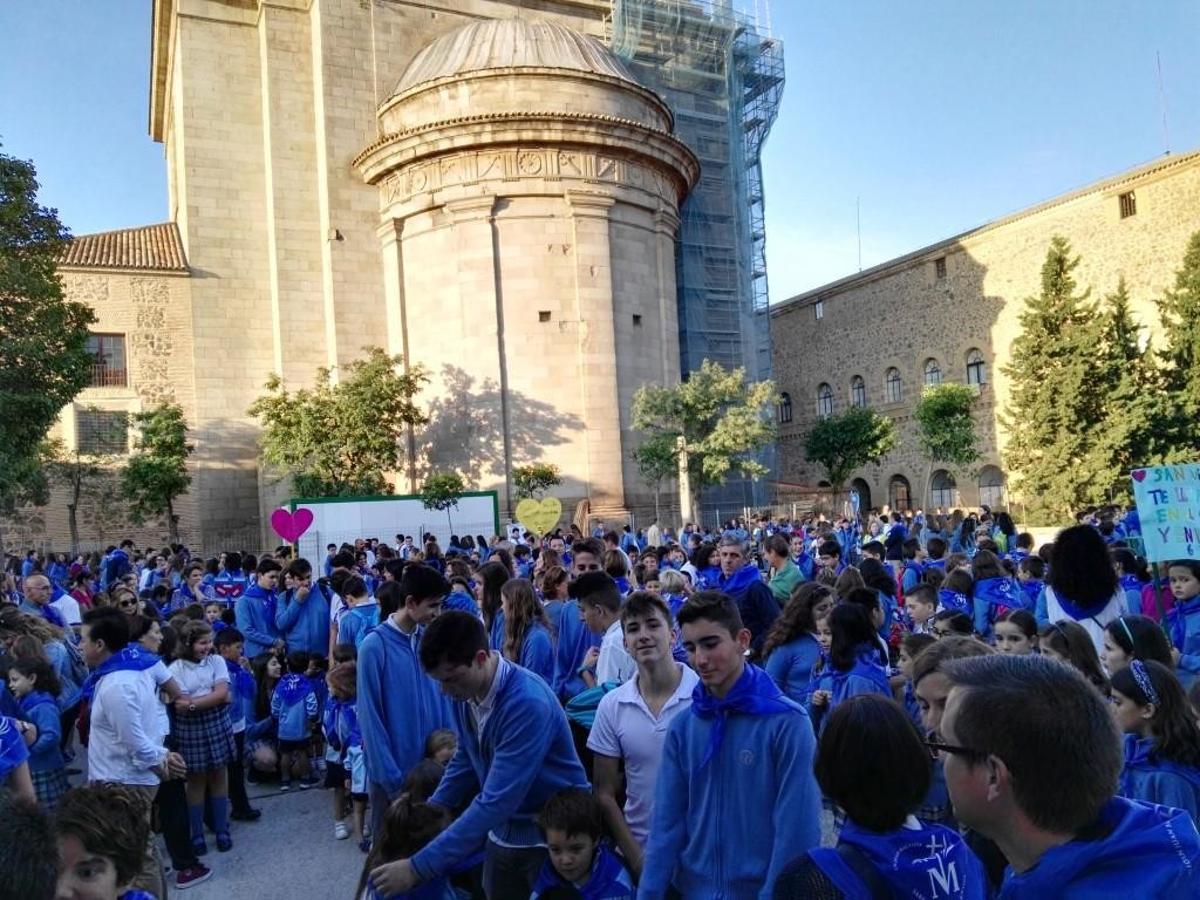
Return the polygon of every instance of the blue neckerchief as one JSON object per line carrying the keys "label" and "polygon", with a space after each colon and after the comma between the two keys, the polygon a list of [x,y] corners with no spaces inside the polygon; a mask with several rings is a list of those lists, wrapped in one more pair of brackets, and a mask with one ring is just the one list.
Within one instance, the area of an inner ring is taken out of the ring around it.
{"label": "blue neckerchief", "polygon": [[671,613],[672,617],[676,617],[679,611],[686,601],[686,596],[679,594],[667,593],[663,593],[662,598],[667,605]]}
{"label": "blue neckerchief", "polygon": [[1121,589],[1126,592],[1135,591],[1140,595],[1142,586],[1142,582],[1138,579],[1136,575],[1128,574],[1120,576],[1119,581]]}
{"label": "blue neckerchief", "polygon": [[1111,596],[1089,606],[1082,606],[1075,603],[1055,590],[1054,595],[1061,608],[1073,619],[1078,621],[1098,615],[1111,602]]}
{"label": "blue neckerchief", "polygon": [[1044,587],[1044,582],[1037,579],[1033,579],[1025,582],[1019,582],[1020,587],[1024,595],[1024,608],[1031,612],[1035,609],[1037,598]]}
{"label": "blue neckerchief", "polygon": [[976,581],[974,587],[974,598],[986,600],[988,604],[988,623],[994,622],[999,615],[1006,611],[1016,608],[1020,605],[1014,594],[1011,577],[1006,576],[1000,576]]}
{"label": "blue neckerchief", "polygon": [[606,843],[602,842],[597,845],[591,869],[585,883],[580,887],[565,881],[549,861],[545,863],[533,887],[533,893],[541,895],[555,889],[569,888],[578,894],[581,900],[604,900],[618,896],[633,896],[634,890],[632,880],[620,859]]}
{"label": "blue neckerchief", "polygon": [[246,587],[241,596],[248,599],[261,601],[263,605],[264,610],[268,623],[275,623],[277,598],[275,592],[269,593],[255,582]]}
{"label": "blue neckerchief", "polygon": [[764,671],[751,664],[747,663],[741,676],[724,698],[716,698],[704,687],[703,683],[698,683],[693,691],[691,711],[702,719],[715,719],[705,754],[697,770],[702,770],[717,753],[723,741],[727,717],[731,712],[756,716],[794,711],[796,707],[787,701],[781,690]]}
{"label": "blue neckerchief", "polygon": [[[988,895],[981,867],[959,835],[943,826],[926,824],[910,818],[918,827],[902,827],[887,833],[872,832],[859,826],[850,819],[845,822],[837,843],[850,845],[859,851],[892,888],[895,897],[920,897],[935,896],[949,900],[982,900]],[[860,896],[865,887],[855,874],[852,881],[846,878],[847,866],[829,866],[834,871],[831,880],[841,888],[844,896]],[[820,860],[838,852],[827,850],[814,854],[814,858]],[[930,888],[936,874],[941,876],[942,890]],[[821,866],[828,876],[832,873]]]}
{"label": "blue neckerchief", "polygon": [[963,593],[942,588],[938,592],[938,597],[939,605],[945,609],[949,609],[964,613],[968,615],[972,614],[972,607],[971,600]]}
{"label": "blue neckerchief", "polygon": [[81,689],[82,698],[90,701],[99,682],[106,675],[119,671],[145,671],[162,661],[160,657],[150,652],[136,643],[130,643],[95,668],[87,677]]}
{"label": "blue neckerchief", "polygon": [[762,579],[758,568],[752,564],[747,564],[729,576],[719,575],[715,587],[725,593],[736,599],[746,592],[751,585],[756,582],[761,583]]}
{"label": "blue neckerchief", "polygon": [[815,562],[812,556],[807,551],[802,551],[798,556],[793,557],[793,561],[799,569],[804,580],[810,581],[814,578]]}
{"label": "blue neckerchief", "polygon": [[1144,738],[1134,734],[1125,734],[1124,739],[1124,749],[1125,763],[1121,776],[1119,794],[1131,799],[1137,799],[1131,789],[1132,773],[1136,771],[1164,771],[1178,776],[1188,781],[1193,788],[1200,791],[1200,769],[1159,757],[1156,753],[1155,740],[1151,737]]}
{"label": "blue neckerchief", "polygon": [[280,680],[275,690],[281,697],[284,703],[291,706],[303,699],[308,693],[313,692],[313,686],[306,676],[293,673],[283,676]]}
{"label": "blue neckerchief", "polygon": [[1183,651],[1186,638],[1186,618],[1200,612],[1200,596],[1181,603],[1177,603],[1167,614],[1167,619],[1170,630],[1171,641],[1177,650]]}
{"label": "blue neckerchief", "polygon": [[832,673],[833,687],[832,693],[837,697],[840,692],[840,686],[849,676],[856,676],[870,681],[885,694],[891,697],[892,693],[885,666],[880,663],[882,649],[876,642],[862,644],[858,649],[854,665],[849,670],[843,671],[834,669]]}
{"label": "blue neckerchief", "polygon": [[721,571],[719,566],[709,566],[696,571],[696,590],[707,589],[717,589],[720,580],[722,576]]}
{"label": "blue neckerchief", "polygon": [[614,580],[621,595],[626,597],[630,592],[630,584],[628,578],[621,576],[614,579]]}

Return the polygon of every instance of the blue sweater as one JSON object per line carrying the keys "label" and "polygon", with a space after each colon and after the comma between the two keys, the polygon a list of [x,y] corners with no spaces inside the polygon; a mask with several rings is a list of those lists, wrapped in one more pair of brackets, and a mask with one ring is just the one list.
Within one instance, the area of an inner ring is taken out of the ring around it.
{"label": "blue sweater", "polygon": [[1185,690],[1188,690],[1200,675],[1200,596],[1177,604],[1168,612],[1165,621],[1167,631],[1173,645],[1181,654],[1176,667],[1176,673]]}
{"label": "blue sweater", "polygon": [[289,653],[302,650],[324,656],[328,651],[330,620],[330,604],[319,584],[314,583],[307,598],[302,602],[295,600],[295,590],[288,590],[277,597],[275,620],[276,628],[285,641]]}
{"label": "blue sweater", "polygon": [[369,780],[383,787],[389,796],[398,793],[409,769],[424,759],[425,741],[431,731],[449,726],[450,718],[448,704],[439,687],[422,669],[419,659],[420,629],[408,636],[386,621],[366,638],[359,649],[357,665],[357,713],[362,735]]}
{"label": "blue sweater", "polygon": [[719,717],[704,719],[691,710],[675,717],[668,728],[657,783],[651,829],[638,896],[642,900],[665,898],[672,883],[685,900],[770,898],[775,880],[788,862],[820,843],[820,794],[812,772],[815,747],[813,728],[801,706],[793,704],[794,712],[760,715],[728,714],[720,748],[704,769],[700,768]]}
{"label": "blue sweater", "polygon": [[556,695],[563,700],[568,700],[584,690],[586,686],[578,672],[589,649],[599,647],[602,635],[592,634],[581,619],[577,600],[571,599],[564,603],[560,617],[560,629],[558,633],[554,674],[552,687]]}
{"label": "blue sweater", "polygon": [[311,737],[313,720],[318,719],[320,713],[317,695],[313,685],[305,676],[293,674],[283,676],[277,685],[271,699],[271,709],[272,717],[277,724],[277,736],[279,740],[294,741],[303,741]]}
{"label": "blue sweater", "polygon": [[812,635],[804,634],[785,644],[775,647],[765,662],[765,669],[782,691],[790,698],[800,704],[804,703],[808,694],[809,682],[813,666],[820,657],[820,646]]}
{"label": "blue sweater", "polygon": [[1127,734],[1124,739],[1125,763],[1120,782],[1119,794],[1124,797],[1184,810],[1190,814],[1194,822],[1200,819],[1200,769],[1156,757],[1154,753],[1154,739]]}
{"label": "blue sweater", "polygon": [[60,770],[65,766],[65,761],[60,749],[61,728],[60,711],[53,698],[45,692],[36,691],[20,699],[20,704],[25,717],[37,727],[37,737],[33,744],[28,747],[30,772],[35,774]]}
{"label": "blue sweater", "polygon": [[376,602],[372,601],[352,608],[340,619],[337,640],[338,645],[353,645],[357,650],[367,636],[379,625],[380,610]]}
{"label": "blue sweater", "polygon": [[236,602],[236,626],[245,638],[244,645],[245,656],[250,659],[259,654],[271,649],[280,635],[275,623],[276,617],[275,609],[277,605],[275,597],[255,583],[246,588],[244,592]]}
{"label": "blue sweater", "polygon": [[553,682],[555,662],[552,643],[549,631],[542,623],[535,622],[527,630],[521,648],[519,662],[521,666],[538,675],[549,685]]}
{"label": "blue sweater", "polygon": [[468,807],[452,825],[410,860],[422,880],[445,875],[462,858],[481,845],[492,833],[501,844],[531,847],[542,842],[534,819],[548,799],[563,788],[589,788],[588,780],[576,753],[567,718],[548,684],[528,671],[500,658],[496,669],[491,712],[480,734],[476,729],[474,716],[467,701],[453,702],[453,726],[459,738],[459,746],[430,802],[451,809]]}

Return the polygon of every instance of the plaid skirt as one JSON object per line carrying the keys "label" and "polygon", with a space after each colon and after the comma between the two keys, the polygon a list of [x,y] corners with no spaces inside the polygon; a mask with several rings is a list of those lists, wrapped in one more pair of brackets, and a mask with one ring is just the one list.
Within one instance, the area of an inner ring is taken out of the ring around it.
{"label": "plaid skirt", "polygon": [[32,772],[31,777],[39,806],[46,811],[53,811],[56,807],[59,800],[69,788],[69,783],[65,768],[58,768],[42,772]]}
{"label": "plaid skirt", "polygon": [[194,713],[177,713],[174,718],[173,738],[179,752],[185,760],[189,774],[218,770],[226,765],[236,757],[236,746],[227,704]]}

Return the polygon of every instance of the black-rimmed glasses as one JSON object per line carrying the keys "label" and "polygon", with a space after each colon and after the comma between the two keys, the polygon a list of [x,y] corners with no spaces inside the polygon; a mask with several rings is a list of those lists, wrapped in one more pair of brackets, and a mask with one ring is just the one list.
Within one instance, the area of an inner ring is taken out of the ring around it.
{"label": "black-rimmed glasses", "polygon": [[945,753],[955,755],[959,755],[970,758],[979,759],[985,758],[987,754],[981,752],[973,749],[941,742],[930,739],[924,741],[925,746],[935,755]]}

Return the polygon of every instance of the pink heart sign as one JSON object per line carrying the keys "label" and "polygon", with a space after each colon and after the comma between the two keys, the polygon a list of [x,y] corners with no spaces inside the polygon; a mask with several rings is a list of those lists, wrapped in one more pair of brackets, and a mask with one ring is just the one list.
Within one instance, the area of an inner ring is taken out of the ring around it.
{"label": "pink heart sign", "polygon": [[289,543],[295,543],[312,525],[314,518],[312,511],[306,508],[299,508],[293,513],[281,508],[275,510],[270,517],[270,522],[273,529],[280,537]]}
{"label": "pink heart sign", "polygon": [[1146,470],[1142,469],[1143,470],[1136,470],[1132,472],[1132,476],[1137,482],[1141,482],[1145,479],[1146,475]]}

